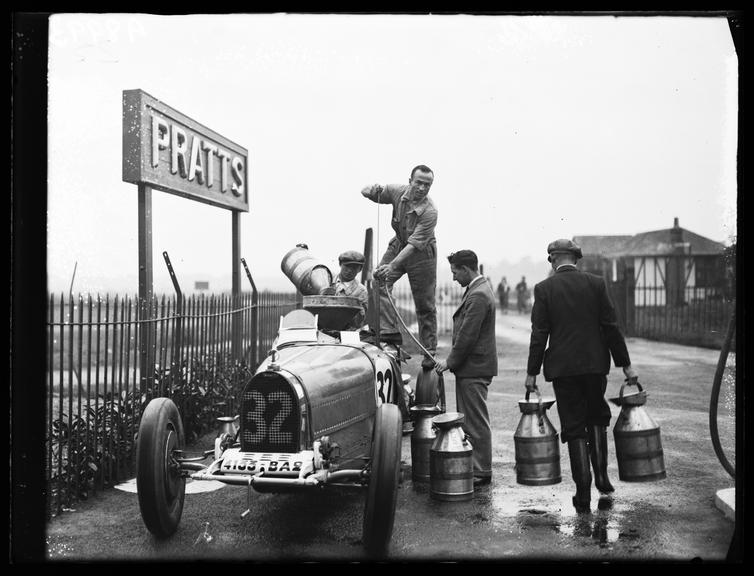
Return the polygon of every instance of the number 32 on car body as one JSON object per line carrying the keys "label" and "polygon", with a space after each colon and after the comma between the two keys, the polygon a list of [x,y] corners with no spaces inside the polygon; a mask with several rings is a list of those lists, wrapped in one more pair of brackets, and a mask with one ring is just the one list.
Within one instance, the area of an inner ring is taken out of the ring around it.
{"label": "number 32 on car body", "polygon": [[390,403],[394,401],[395,392],[394,388],[396,384],[395,377],[391,364],[388,360],[379,357],[376,362],[375,373],[375,382],[377,402],[378,406],[384,403]]}

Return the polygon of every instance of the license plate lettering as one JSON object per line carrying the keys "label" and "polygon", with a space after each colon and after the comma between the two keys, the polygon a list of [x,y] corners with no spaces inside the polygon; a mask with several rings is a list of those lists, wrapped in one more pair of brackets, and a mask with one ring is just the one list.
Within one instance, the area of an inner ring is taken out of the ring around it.
{"label": "license plate lettering", "polygon": [[223,462],[222,469],[229,472],[233,471],[250,473],[261,472],[300,472],[303,466],[303,461],[293,461],[292,463],[288,460],[263,460],[259,461],[252,459],[227,459]]}

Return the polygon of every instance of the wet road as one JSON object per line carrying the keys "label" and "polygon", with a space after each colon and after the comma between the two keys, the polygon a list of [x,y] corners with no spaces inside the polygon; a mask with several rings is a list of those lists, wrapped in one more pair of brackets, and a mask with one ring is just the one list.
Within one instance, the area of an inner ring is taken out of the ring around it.
{"label": "wet road", "polygon": [[[488,399],[493,427],[493,485],[477,489],[471,501],[449,503],[430,499],[428,485],[411,481],[409,435],[403,438],[403,479],[399,492],[390,557],[391,561],[490,560],[657,561],[724,561],[735,526],[715,505],[716,491],[736,485],[717,461],[709,435],[708,406],[718,351],[629,338],[629,351],[648,397],[646,409],[660,426],[668,478],[656,482],[630,483],[619,480],[611,428],[620,409],[612,404],[613,417],[609,434],[609,474],[616,490],[612,509],[598,510],[594,488],[591,515],[576,515],[570,500],[575,488],[571,478],[566,445],[561,445],[562,483],[536,487],[516,484],[513,434],[520,417],[517,401],[522,398],[529,329],[528,316],[498,314],[499,376],[493,380]],[[53,519],[47,527],[48,557],[53,560],[287,560],[356,561],[365,559],[361,539],[364,494],[343,489],[311,494],[251,494],[251,514],[243,520],[239,515],[246,507],[246,490],[230,486],[199,493],[190,484],[179,532],[165,542],[154,541],[141,522],[136,493],[111,488]],[[608,397],[617,397],[623,372],[614,369],[608,382]],[[447,410],[455,410],[454,379],[446,376]],[[438,355],[443,358],[448,351],[449,335],[441,335]],[[544,396],[552,396],[552,385],[537,379]],[[560,427],[555,406],[547,414],[557,431]],[[407,373],[418,373],[417,354],[408,364]],[[733,433],[722,431],[730,441]]]}

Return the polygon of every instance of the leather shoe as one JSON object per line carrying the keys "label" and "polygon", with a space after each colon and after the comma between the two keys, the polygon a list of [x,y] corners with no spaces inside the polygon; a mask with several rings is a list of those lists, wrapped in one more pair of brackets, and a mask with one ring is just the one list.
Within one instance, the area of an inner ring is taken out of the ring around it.
{"label": "leather shoe", "polygon": [[491,483],[491,477],[474,477],[473,481],[473,485],[475,488],[487,485]]}
{"label": "leather shoe", "polygon": [[602,495],[598,501],[598,510],[610,510],[613,505],[613,500],[611,496]]}

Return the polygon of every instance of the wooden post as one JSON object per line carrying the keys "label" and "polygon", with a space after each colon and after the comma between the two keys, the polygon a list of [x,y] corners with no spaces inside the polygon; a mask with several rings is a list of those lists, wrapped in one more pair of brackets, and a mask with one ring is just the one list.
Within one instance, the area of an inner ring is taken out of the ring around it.
{"label": "wooden post", "polygon": [[145,322],[151,318],[153,291],[152,227],[152,188],[143,184],[138,184],[138,248],[139,270],[139,330],[138,337],[140,348],[140,390],[143,394],[148,391],[154,364],[154,352],[151,323]]}

